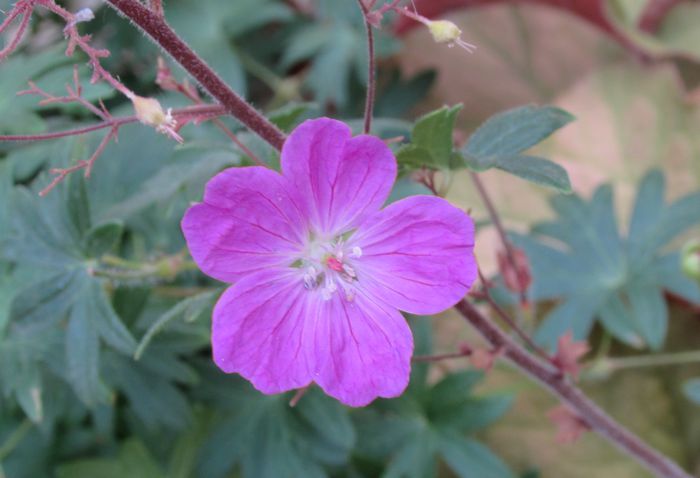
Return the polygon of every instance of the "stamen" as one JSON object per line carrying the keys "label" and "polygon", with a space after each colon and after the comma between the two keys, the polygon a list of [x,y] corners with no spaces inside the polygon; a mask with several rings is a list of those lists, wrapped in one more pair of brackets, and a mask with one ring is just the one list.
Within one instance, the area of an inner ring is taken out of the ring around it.
{"label": "stamen", "polygon": [[355,270],[349,264],[345,264],[342,273],[341,277],[347,281],[351,282],[351,281],[356,279],[357,277]]}
{"label": "stamen", "polygon": [[315,289],[318,285],[318,274],[315,268],[312,266],[307,269],[307,271],[303,277],[304,285],[307,290]]}
{"label": "stamen", "polygon": [[337,285],[332,279],[328,278],[324,287],[321,291],[321,295],[324,300],[330,300],[330,297],[331,299],[333,293],[337,291]]}
{"label": "stamen", "polygon": [[362,257],[362,250],[360,247],[356,246],[355,245],[352,249],[351,257],[355,258],[359,258]]}

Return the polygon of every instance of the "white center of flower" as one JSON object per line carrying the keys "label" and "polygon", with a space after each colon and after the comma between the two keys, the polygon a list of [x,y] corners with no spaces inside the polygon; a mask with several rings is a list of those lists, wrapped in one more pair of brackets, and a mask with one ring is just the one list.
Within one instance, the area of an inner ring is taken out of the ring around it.
{"label": "white center of flower", "polygon": [[340,237],[335,239],[325,240],[316,239],[311,241],[298,262],[301,270],[304,287],[311,291],[318,291],[324,300],[329,300],[335,292],[339,291],[345,294],[347,300],[352,301],[355,295],[354,284],[358,279],[356,271],[353,265],[362,255],[362,250],[359,246],[348,247]]}

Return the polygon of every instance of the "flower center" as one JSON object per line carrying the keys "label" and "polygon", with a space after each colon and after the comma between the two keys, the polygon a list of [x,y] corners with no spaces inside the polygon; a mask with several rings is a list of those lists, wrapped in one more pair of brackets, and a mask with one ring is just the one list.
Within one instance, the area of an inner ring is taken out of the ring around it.
{"label": "flower center", "polygon": [[353,265],[362,255],[361,249],[357,246],[349,248],[341,237],[328,240],[312,240],[301,257],[296,263],[300,269],[304,286],[307,290],[319,292],[323,300],[329,300],[335,292],[339,291],[345,294],[348,301],[354,300],[355,290],[354,292],[355,283],[358,279]]}

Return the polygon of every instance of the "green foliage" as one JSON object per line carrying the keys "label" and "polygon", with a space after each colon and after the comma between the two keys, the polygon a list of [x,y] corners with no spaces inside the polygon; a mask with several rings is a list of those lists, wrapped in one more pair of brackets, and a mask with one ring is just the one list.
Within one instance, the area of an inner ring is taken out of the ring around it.
{"label": "green foliage", "polygon": [[575,195],[555,197],[550,201],[558,219],[534,227],[532,236],[515,236],[516,243],[525,250],[531,263],[534,279],[532,293],[535,300],[558,299],[559,303],[544,321],[537,333],[537,340],[553,346],[557,338],[570,329],[578,339],[586,338],[596,318],[615,337],[631,346],[658,349],[663,345],[668,325],[668,313],[663,291],[668,291],[693,303],[700,303],[700,288],[681,272],[679,253],[663,249],[670,241],[700,222],[700,193],[688,195],[669,205],[664,202],[665,191],[663,174],[653,169],[645,176],[640,185],[626,238],[615,216],[612,188],[608,185],[598,188],[589,202]]}
{"label": "green foliage", "polygon": [[410,143],[402,147],[397,153],[397,159],[403,171],[408,171],[426,168],[439,170],[467,168],[476,172],[483,172],[493,168],[499,169],[536,184],[565,193],[571,193],[571,184],[567,173],[561,166],[547,159],[521,154],[573,120],[571,115],[558,108],[526,106],[495,115],[478,128],[460,151],[454,151],[453,136],[456,118],[463,106],[458,105],[453,107],[444,107],[427,114],[417,120],[412,130]]}
{"label": "green foliage", "polygon": [[411,134],[411,143],[397,152],[397,160],[402,167],[412,169],[418,169],[423,166],[435,169],[451,169],[454,164],[458,162],[453,152],[453,140],[452,136],[456,118],[462,106],[458,105],[453,107],[444,107],[427,114],[416,121]]}
{"label": "green foliage", "polygon": [[396,400],[380,403],[376,408],[359,411],[355,415],[359,436],[358,455],[368,461],[389,458],[389,465],[381,476],[427,478],[435,476],[439,458],[459,477],[478,477],[505,478],[514,476],[503,463],[487,448],[464,435],[473,433],[489,425],[502,416],[510,406],[512,397],[505,395],[475,397],[471,389],[484,377],[478,372],[453,373],[432,386],[414,379],[409,393]]}
{"label": "green foliage", "polygon": [[[305,80],[305,87],[313,92],[317,102],[322,105],[332,103],[340,107],[346,106],[350,99],[350,91],[353,81],[365,85],[367,80],[367,49],[364,22],[357,5],[341,0],[323,0],[318,3],[312,23],[307,23],[293,30],[285,40],[285,48],[281,60],[281,67],[287,69],[307,60],[310,64]],[[397,50],[397,41],[381,30],[375,30],[376,53],[379,58],[386,56]]]}
{"label": "green foliage", "polygon": [[566,171],[560,166],[547,159],[520,154],[539,143],[575,118],[559,108],[526,106],[495,115],[476,130],[462,150],[467,166],[478,173],[494,168],[503,170],[528,181],[566,193],[571,192],[571,185]]}
{"label": "green foliage", "polygon": [[136,440],[132,440],[124,443],[120,448],[118,456],[114,458],[109,458],[86,460],[70,464],[62,465],[57,471],[57,478],[82,478],[86,477],[101,478],[122,478],[127,476],[137,478],[164,478],[165,475],[143,444]]}

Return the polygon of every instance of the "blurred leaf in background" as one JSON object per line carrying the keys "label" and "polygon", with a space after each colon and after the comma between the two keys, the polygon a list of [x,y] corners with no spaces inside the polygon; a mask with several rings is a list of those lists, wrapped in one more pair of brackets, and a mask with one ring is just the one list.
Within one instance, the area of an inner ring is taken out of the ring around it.
{"label": "blurred leaf in background", "polygon": [[575,195],[554,197],[550,203],[558,216],[556,221],[535,225],[532,236],[516,236],[516,243],[525,250],[531,262],[534,280],[532,294],[535,301],[556,299],[561,301],[547,317],[537,332],[536,339],[553,347],[557,338],[570,329],[579,340],[587,337],[595,320],[599,320],[610,334],[629,345],[639,347],[645,345],[657,351],[663,346],[668,326],[668,313],[664,292],[668,291],[694,304],[700,304],[700,287],[681,272],[679,252],[664,250],[668,243],[692,227],[700,224],[700,193],[690,194],[669,205],[665,205],[665,186],[663,173],[653,169],[642,179],[626,237],[615,216],[612,187],[608,186],[598,188],[589,203]]}

